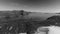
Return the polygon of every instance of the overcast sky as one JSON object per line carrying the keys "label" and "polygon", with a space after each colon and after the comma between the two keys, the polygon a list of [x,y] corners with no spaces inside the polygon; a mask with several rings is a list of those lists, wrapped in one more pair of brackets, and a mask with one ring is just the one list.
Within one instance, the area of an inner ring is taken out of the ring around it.
{"label": "overcast sky", "polygon": [[50,12],[51,14],[51,12],[55,13],[56,12],[60,12],[60,1],[58,0],[0,0],[0,10],[24,10],[29,11],[42,12]]}

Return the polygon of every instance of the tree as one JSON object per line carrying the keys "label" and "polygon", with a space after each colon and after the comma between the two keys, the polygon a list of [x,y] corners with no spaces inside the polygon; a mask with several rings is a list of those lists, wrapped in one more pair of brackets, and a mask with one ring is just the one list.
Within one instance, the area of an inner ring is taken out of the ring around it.
{"label": "tree", "polygon": [[[54,16],[47,18],[48,23],[50,23],[52,25],[57,25],[60,24],[60,16]],[[59,26],[60,26],[60,25],[59,25]]]}
{"label": "tree", "polygon": [[20,10],[19,12],[19,16],[20,14],[23,19],[25,17],[23,16],[27,16],[32,12],[27,12],[23,10]]}
{"label": "tree", "polygon": [[5,13],[5,17],[4,17],[7,21],[11,18],[9,13]]}

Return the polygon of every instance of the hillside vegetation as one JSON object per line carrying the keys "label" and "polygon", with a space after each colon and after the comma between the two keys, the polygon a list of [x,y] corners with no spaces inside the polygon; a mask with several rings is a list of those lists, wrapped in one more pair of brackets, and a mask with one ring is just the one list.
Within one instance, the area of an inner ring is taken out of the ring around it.
{"label": "hillside vegetation", "polygon": [[[23,10],[18,11],[14,10],[15,11],[0,11],[0,28],[1,26],[0,30],[1,28],[0,33],[3,34],[13,34],[11,33],[15,34],[27,32],[29,34],[34,31],[40,26],[45,25],[43,26],[48,26],[49,25],[48,21],[46,19],[54,15],[57,15],[55,14],[50,14],[40,13],[36,12],[38,13],[31,12],[27,12]],[[12,28],[12,29],[9,28],[13,27]],[[48,24],[46,24],[47,22]],[[46,20],[46,21],[45,22],[45,20]]]}

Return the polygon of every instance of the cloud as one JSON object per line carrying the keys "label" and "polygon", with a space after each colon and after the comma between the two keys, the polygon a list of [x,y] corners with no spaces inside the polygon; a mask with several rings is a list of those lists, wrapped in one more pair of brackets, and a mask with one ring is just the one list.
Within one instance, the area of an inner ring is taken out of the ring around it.
{"label": "cloud", "polygon": [[55,1],[51,0],[3,0],[3,1],[8,3],[11,2],[21,4],[31,6],[38,6],[39,4],[39,6],[43,4],[45,5],[45,4],[49,5],[51,3],[52,5],[52,2],[56,1],[54,0]]}
{"label": "cloud", "polygon": [[9,9],[13,10],[16,9],[20,9],[21,10],[22,9],[28,11],[29,11],[42,12],[59,12],[60,10],[60,2],[58,3],[54,1],[56,0],[52,1],[54,0],[0,0],[0,10],[4,10],[7,9],[5,10]]}

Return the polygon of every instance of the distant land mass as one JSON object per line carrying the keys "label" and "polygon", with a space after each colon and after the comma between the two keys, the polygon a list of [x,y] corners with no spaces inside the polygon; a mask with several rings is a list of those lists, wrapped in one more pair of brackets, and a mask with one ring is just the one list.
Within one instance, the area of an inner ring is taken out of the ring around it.
{"label": "distant land mass", "polygon": [[[20,19],[20,14],[21,12],[19,11],[24,11],[24,15],[26,16],[23,17],[28,18],[32,18],[36,20],[36,19],[40,20],[44,20],[50,17],[56,15],[60,15],[56,13],[49,13],[37,12],[31,12],[22,10],[18,11],[16,10],[12,10],[14,11],[0,11],[0,18],[2,18],[8,15],[9,15],[15,19],[16,14],[18,16],[19,16]],[[25,15],[26,14],[28,15]]]}

